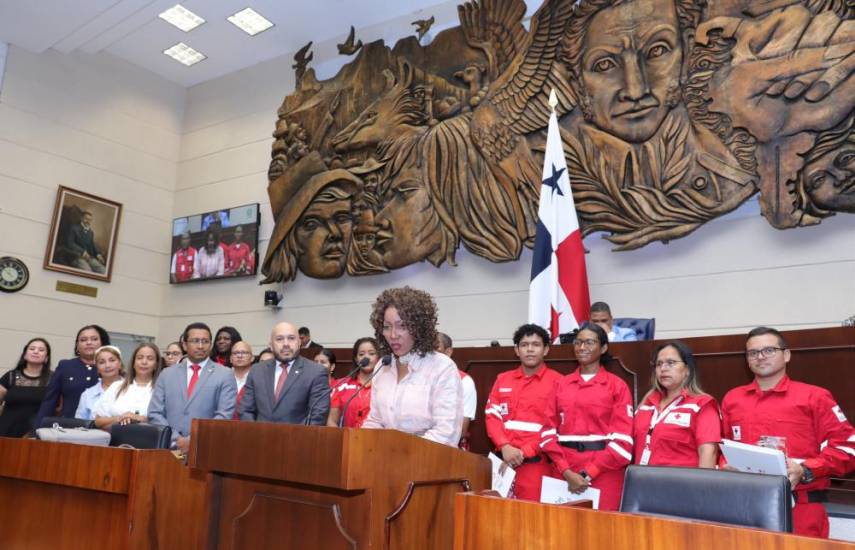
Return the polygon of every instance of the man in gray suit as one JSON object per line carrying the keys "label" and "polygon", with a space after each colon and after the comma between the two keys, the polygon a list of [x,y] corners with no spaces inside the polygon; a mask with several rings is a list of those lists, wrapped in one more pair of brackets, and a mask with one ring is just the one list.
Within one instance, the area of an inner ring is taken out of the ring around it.
{"label": "man in gray suit", "polygon": [[270,347],[276,357],[253,365],[248,375],[240,405],[240,419],[297,424],[325,425],[330,407],[330,390],[327,372],[322,366],[298,355],[301,347],[297,329],[292,324],[283,322],[276,325],[271,332]]}
{"label": "man in gray suit", "polygon": [[231,370],[209,359],[212,343],[211,329],[203,323],[192,323],[185,329],[182,338],[187,354],[186,358],[176,365],[163,370],[158,377],[148,408],[149,421],[153,424],[167,425],[172,428],[173,446],[188,453],[193,418],[212,419],[231,419],[234,412],[237,390],[235,378]]}

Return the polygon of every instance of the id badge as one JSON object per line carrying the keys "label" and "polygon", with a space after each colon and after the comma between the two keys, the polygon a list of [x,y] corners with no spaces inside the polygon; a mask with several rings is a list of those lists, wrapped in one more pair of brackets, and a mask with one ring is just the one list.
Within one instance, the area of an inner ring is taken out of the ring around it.
{"label": "id badge", "polygon": [[642,453],[639,463],[641,465],[647,465],[649,462],[651,455],[651,451],[649,448],[645,448]]}

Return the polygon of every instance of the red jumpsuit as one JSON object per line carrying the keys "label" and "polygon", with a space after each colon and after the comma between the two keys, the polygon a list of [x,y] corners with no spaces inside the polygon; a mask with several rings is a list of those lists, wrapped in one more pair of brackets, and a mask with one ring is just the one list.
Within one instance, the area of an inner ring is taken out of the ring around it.
{"label": "red jumpsuit", "polygon": [[711,443],[718,444],[721,439],[721,420],[718,406],[714,398],[708,395],[691,395],[685,390],[663,411],[657,413],[657,408],[663,397],[658,391],[653,391],[637,409],[634,427],[635,463],[651,465],[697,467],[699,460],[698,448],[703,444]]}
{"label": "red jumpsuit", "polygon": [[176,281],[181,282],[186,281],[191,279],[193,274],[194,264],[196,256],[196,251],[193,247],[189,247],[186,249],[178,249],[173,256],[173,260],[172,271],[175,275]]}
{"label": "red jumpsuit", "polygon": [[[633,438],[633,407],[630,392],[625,382],[601,367],[594,377],[586,382],[577,370],[561,379],[556,387],[554,400],[546,404],[547,417],[557,418],[557,434],[554,428],[543,433],[542,448],[555,465],[553,475],[561,480],[563,471],[569,469],[577,474],[584,469],[592,479],[591,486],[600,490],[599,510],[618,510],[620,502],[625,468],[632,460]],[[595,447],[580,450],[568,445]]]}
{"label": "red jumpsuit", "polygon": [[507,444],[521,449],[526,461],[516,468],[516,474],[513,491],[516,498],[534,501],[539,501],[543,476],[550,476],[552,470],[550,464],[542,453],[540,445],[542,431],[554,423],[558,418],[548,418],[545,413],[545,404],[554,401],[554,387],[556,382],[561,379],[561,374],[541,364],[533,376],[526,376],[522,367],[499,374],[489,395],[485,409],[485,422],[488,435],[501,457],[501,448]]}
{"label": "red jumpsuit", "polygon": [[[371,391],[370,387],[366,387],[360,391],[363,386],[356,378],[343,378],[336,383],[331,392],[331,399],[330,407],[339,409],[340,414],[345,413],[345,417],[342,426],[345,427],[360,428],[367,417],[370,410],[370,403]],[[359,392],[353,399],[347,407],[346,411],[342,410],[358,390]]]}
{"label": "red jumpsuit", "polygon": [[240,268],[243,261],[245,269],[245,274],[251,273],[254,268],[254,256],[248,244],[241,242],[230,244],[225,252],[225,274],[230,275],[235,274]]}
{"label": "red jumpsuit", "polygon": [[773,389],[763,392],[756,382],[735,388],[726,394],[722,402],[723,426],[724,437],[755,445],[762,435],[785,437],[788,457],[811,469],[816,480],[808,484],[797,484],[794,490],[796,504],[793,509],[794,533],[827,539],[829,530],[828,516],[822,503],[831,475],[842,476],[855,467],[855,431],[828,390],[820,387],[794,381],[785,375]]}

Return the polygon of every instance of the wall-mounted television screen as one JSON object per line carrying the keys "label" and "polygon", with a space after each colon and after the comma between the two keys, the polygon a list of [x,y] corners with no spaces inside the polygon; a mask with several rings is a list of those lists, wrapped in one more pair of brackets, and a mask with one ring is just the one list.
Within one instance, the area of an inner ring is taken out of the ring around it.
{"label": "wall-mounted television screen", "polygon": [[246,205],[173,219],[170,273],[170,283],[177,284],[203,280],[255,276],[257,270],[258,258],[257,249],[260,218],[258,203]]}

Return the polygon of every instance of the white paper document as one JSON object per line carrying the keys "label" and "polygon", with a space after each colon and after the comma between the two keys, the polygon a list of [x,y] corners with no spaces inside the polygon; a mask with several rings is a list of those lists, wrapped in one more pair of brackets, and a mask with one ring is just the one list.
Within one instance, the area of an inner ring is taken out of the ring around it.
{"label": "white paper document", "polygon": [[780,450],[723,439],[720,445],[723,454],[729,466],[744,472],[778,475],[787,475],[785,456]]}
{"label": "white paper document", "polygon": [[516,475],[515,470],[503,462],[499,457],[492,453],[488,454],[492,467],[492,489],[496,491],[503,497],[507,498]]}
{"label": "white paper document", "polygon": [[600,494],[600,490],[595,488],[590,487],[585,491],[578,494],[570,492],[566,481],[550,477],[544,476],[542,479],[542,485],[540,501],[543,503],[558,504],[563,504],[576,502],[584,500],[591,500],[593,503],[593,508],[598,510]]}

